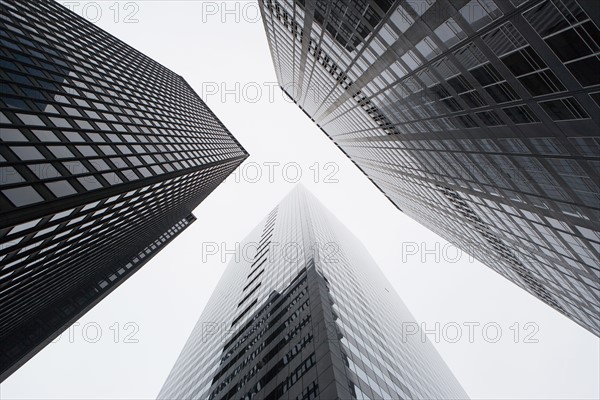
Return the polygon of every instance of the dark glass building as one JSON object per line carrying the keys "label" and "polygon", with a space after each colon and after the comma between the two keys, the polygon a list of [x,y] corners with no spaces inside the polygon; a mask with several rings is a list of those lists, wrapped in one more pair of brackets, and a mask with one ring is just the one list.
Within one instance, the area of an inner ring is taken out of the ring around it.
{"label": "dark glass building", "polygon": [[231,261],[188,340],[158,397],[162,399],[200,399],[204,400],[249,399],[349,399],[465,399],[467,395],[433,347],[424,337],[407,334],[406,324],[414,324],[414,319],[361,243],[307,191],[298,186],[240,243],[240,252]]}
{"label": "dark glass building", "polygon": [[181,77],[53,1],[10,1],[0,3],[0,61],[1,65],[0,136],[0,379],[4,379],[138,269],[195,220],[191,211],[247,157],[247,153]]}
{"label": "dark glass building", "polygon": [[350,1],[260,0],[261,11],[280,86],[399,209],[592,332],[600,335],[600,191],[600,72],[600,2],[587,0],[356,0]]}

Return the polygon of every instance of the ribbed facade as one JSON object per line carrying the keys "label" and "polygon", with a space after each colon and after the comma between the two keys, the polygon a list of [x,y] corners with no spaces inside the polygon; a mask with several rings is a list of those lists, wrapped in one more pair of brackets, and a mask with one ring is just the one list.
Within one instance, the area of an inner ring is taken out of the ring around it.
{"label": "ribbed facade", "polygon": [[277,76],[281,87],[297,104],[400,210],[592,332],[600,335],[600,233],[599,156],[600,152],[600,2],[584,0],[352,0],[260,0],[260,6]]}

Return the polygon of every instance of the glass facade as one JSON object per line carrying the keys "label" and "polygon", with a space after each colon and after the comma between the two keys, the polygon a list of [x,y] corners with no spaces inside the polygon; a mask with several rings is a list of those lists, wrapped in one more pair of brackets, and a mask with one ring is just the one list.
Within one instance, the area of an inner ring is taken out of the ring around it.
{"label": "glass facade", "polygon": [[0,3],[0,82],[0,320],[0,379],[4,379],[125,279],[196,219],[190,212],[247,157],[247,153],[186,82],[181,77],[53,1],[26,2],[10,0]]}
{"label": "glass facade", "polygon": [[164,399],[354,399],[467,398],[466,394],[431,344],[420,337],[406,335],[405,323],[414,324],[414,319],[361,243],[307,191],[299,186],[287,196],[253,231],[240,245],[240,254],[232,259],[181,353],[158,397]]}
{"label": "glass facade", "polygon": [[600,131],[600,7],[598,2],[582,0],[472,0],[350,1],[260,0],[261,12],[280,86],[399,209],[592,332],[600,335],[600,193]]}

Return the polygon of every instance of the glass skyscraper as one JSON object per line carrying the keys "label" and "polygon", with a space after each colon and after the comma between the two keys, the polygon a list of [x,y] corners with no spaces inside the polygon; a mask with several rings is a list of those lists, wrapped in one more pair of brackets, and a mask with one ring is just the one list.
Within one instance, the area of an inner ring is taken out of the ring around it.
{"label": "glass skyscraper", "polygon": [[186,82],[181,77],[53,1],[10,1],[0,3],[0,61],[1,65],[0,136],[0,381],[4,379],[138,269],[195,220],[191,211],[247,157],[247,153]]}
{"label": "glass skyscraper", "polygon": [[414,324],[414,319],[361,243],[309,193],[299,186],[274,208],[240,245],[240,251],[230,262],[159,394],[159,399],[267,399],[373,399],[444,398],[465,399],[467,395],[431,344],[419,336],[407,334],[406,324]]}
{"label": "glass skyscraper", "polygon": [[600,131],[600,2],[583,0],[352,0],[260,0],[261,11],[279,85],[400,210],[592,332],[600,335],[600,193]]}

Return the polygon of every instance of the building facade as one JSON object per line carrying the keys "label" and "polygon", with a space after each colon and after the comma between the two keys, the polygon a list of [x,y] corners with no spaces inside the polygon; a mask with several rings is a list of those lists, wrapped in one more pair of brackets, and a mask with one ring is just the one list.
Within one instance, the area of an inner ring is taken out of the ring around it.
{"label": "building facade", "polygon": [[261,11],[275,69],[281,87],[400,210],[592,332],[600,335],[600,196],[599,192],[600,116],[600,2],[584,0],[352,0],[260,0]]}
{"label": "building facade", "polygon": [[186,82],[183,78],[53,1],[26,2],[11,0],[1,3],[0,77],[2,90],[0,108],[0,379],[4,379],[138,269],[195,220],[191,211],[247,157],[247,153]]}
{"label": "building facade", "polygon": [[361,243],[308,192],[299,186],[283,199],[240,245],[240,253],[231,260],[158,396],[162,399],[352,399],[467,398],[466,394],[431,344],[420,336],[407,334],[406,324],[415,324],[412,316]]}

